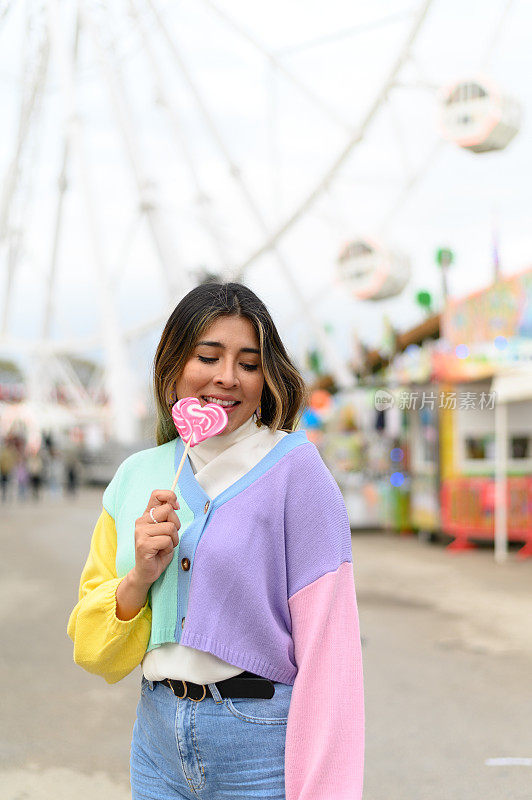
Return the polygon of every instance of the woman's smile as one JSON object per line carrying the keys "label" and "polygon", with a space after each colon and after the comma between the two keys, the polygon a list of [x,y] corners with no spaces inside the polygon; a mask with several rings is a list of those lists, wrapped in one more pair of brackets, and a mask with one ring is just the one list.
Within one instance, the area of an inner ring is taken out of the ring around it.
{"label": "woman's smile", "polygon": [[240,401],[226,400],[219,399],[212,396],[200,396],[200,400],[204,401],[204,405],[208,403],[219,405],[224,408],[227,413],[231,413],[240,403]]}

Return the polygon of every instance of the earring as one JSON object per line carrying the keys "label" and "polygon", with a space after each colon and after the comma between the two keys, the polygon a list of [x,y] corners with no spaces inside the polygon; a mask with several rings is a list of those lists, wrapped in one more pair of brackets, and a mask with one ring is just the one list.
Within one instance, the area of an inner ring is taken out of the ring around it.
{"label": "earring", "polygon": [[255,424],[259,429],[263,424],[261,420],[261,405],[259,400],[259,404],[257,408],[255,413],[256,415],[256,420]]}

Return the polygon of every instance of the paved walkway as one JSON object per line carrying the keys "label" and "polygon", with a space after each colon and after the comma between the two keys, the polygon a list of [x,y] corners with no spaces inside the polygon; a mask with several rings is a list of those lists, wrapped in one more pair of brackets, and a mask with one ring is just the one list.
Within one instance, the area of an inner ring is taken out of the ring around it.
{"label": "paved walkway", "polygon": [[381,534],[354,534],[353,539],[353,558],[356,582],[359,587],[362,600],[368,600],[373,596],[391,598],[398,604],[405,602],[429,607],[449,617],[447,623],[439,628],[435,638],[439,643],[481,653],[502,653],[532,658],[532,559],[518,561],[513,550],[509,553],[507,561],[501,565],[495,562],[492,549],[484,545],[476,549],[458,552],[449,551],[440,543],[431,544],[420,542],[415,535]]}
{"label": "paved walkway", "polygon": [[[422,543],[413,537],[358,533],[353,536],[353,558],[363,642],[367,725],[366,744],[365,800],[531,800],[532,766],[488,766],[489,758],[532,756],[530,669],[532,665],[532,561],[497,565],[488,549],[452,555],[441,546]],[[78,581],[101,504],[101,490],[86,490],[75,500],[2,507],[0,518],[0,632],[3,644],[0,670],[3,692],[0,737],[0,800],[85,800],[126,800],[129,796],[129,749],[139,692],[140,668],[112,687],[72,663],[72,644],[65,633],[68,616],[77,599]]]}

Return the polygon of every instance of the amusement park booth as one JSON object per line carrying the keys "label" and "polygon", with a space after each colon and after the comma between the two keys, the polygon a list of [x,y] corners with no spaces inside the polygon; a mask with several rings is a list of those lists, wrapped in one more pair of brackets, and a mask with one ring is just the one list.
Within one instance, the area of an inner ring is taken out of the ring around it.
{"label": "amusement park booth", "polygon": [[394,470],[387,478],[389,500],[382,503],[387,516],[387,527],[403,531],[417,530],[421,537],[434,535],[441,530],[440,503],[439,423],[438,388],[434,383],[432,371],[433,353],[440,344],[440,314],[433,314],[411,329],[396,335],[395,348],[396,352],[382,373],[383,386],[394,396],[394,407],[400,418],[390,456],[394,463]]}
{"label": "amusement park booth", "polygon": [[387,372],[388,380],[397,387],[393,391],[397,407],[402,415],[401,436],[398,444],[399,452],[396,458],[400,459],[399,468],[405,479],[403,484],[408,493],[408,519],[404,527],[417,530],[420,535],[431,535],[439,531],[441,526],[439,491],[440,483],[439,423],[440,411],[438,400],[438,386],[432,382],[432,352],[438,344],[430,338],[419,345],[411,344],[394,358]]}
{"label": "amusement park booth", "polygon": [[392,446],[380,425],[374,402],[375,389],[363,387],[334,394],[332,414],[324,424],[318,446],[322,456],[338,484],[344,498],[352,529],[365,529],[383,526],[382,503],[382,475],[389,460],[389,453]]}
{"label": "amusement park booth", "polygon": [[[450,547],[458,550],[472,547],[475,539],[494,540],[496,516],[499,533],[509,540],[526,543],[520,551],[520,557],[532,555],[532,367],[532,269],[524,273],[500,280],[491,287],[459,301],[451,302],[443,315],[442,326],[446,348],[435,353],[433,372],[447,394],[448,402],[440,421],[441,507],[442,531],[454,537]],[[506,502],[496,503],[496,484],[501,498]]]}

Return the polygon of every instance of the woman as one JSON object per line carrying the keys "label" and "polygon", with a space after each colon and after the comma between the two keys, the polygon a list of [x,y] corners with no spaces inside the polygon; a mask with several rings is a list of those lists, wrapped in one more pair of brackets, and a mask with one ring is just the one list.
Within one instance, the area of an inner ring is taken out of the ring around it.
{"label": "woman", "polygon": [[[250,289],[238,283],[210,283],[196,287],[181,300],[166,324],[154,360],[154,386],[158,417],[156,447],[133,454],[121,464],[103,496],[103,506],[80,583],[79,600],[67,624],[76,663],[113,684],[142,664],[141,693],[133,732],[130,767],[133,800],[183,798],[297,800],[360,800],[362,795],[364,738],[363,673],[348,516],[338,486],[304,431],[293,430],[306,401],[305,383],[289,358],[266,307]],[[170,415],[177,398],[196,397],[201,405],[215,401],[225,405],[229,421],[223,432],[190,448],[175,493],[169,490],[184,449]]]}

